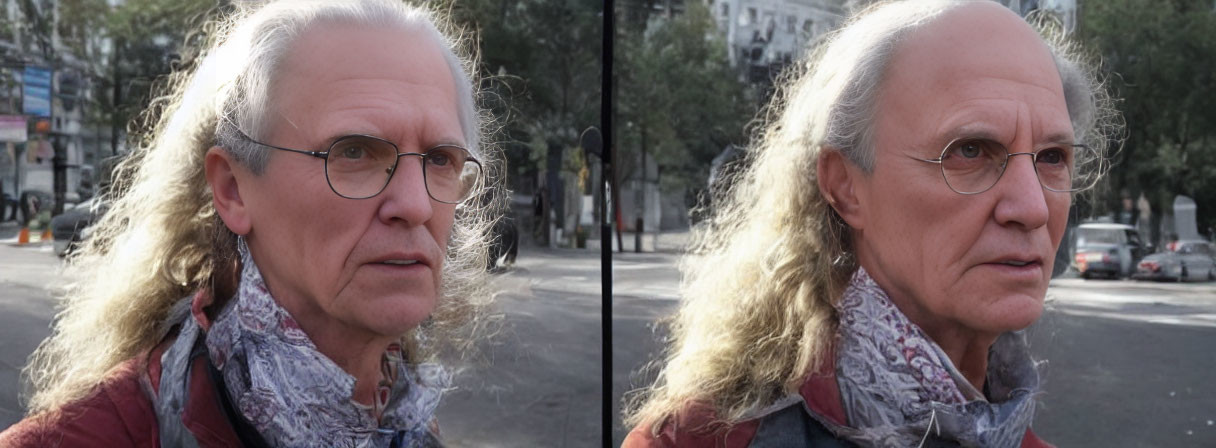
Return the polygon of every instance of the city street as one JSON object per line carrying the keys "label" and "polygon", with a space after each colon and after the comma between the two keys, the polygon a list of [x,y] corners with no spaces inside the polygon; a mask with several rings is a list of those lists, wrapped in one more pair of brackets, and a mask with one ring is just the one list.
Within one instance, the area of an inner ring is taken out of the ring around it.
{"label": "city street", "polygon": [[[599,446],[602,422],[600,260],[598,252],[542,249],[523,246],[515,267],[495,277],[502,292],[494,306],[498,320],[496,335],[480,343],[477,352],[461,364],[451,366],[456,370],[455,389],[446,394],[438,413],[445,445],[456,447],[506,447],[531,446],[580,447]],[[46,335],[53,312],[47,285],[60,285],[64,282],[57,272],[59,262],[47,246],[14,247],[0,242],[0,430],[19,420],[24,411],[17,401],[18,373],[29,354]]]}
{"label": "city street", "polygon": [[[1032,428],[1044,439],[1058,446],[1149,447],[1216,446],[1216,386],[1212,380],[1216,365],[1216,283],[1148,283],[1144,282],[1061,279],[1052,282],[1045,314],[1028,332],[1035,358],[1046,362],[1042,367],[1045,391]],[[614,257],[613,362],[614,409],[618,410],[613,429],[614,444],[620,444],[628,430],[620,425],[619,412],[622,394],[651,382],[655,370],[638,370],[661,352],[662,327],[654,324],[677,307],[679,274],[675,267],[677,255],[649,254],[625,254]]]}

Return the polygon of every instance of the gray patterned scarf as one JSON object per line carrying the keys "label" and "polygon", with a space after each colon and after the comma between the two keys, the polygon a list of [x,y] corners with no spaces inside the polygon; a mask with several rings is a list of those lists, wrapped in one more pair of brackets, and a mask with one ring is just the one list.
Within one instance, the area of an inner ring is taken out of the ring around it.
{"label": "gray patterned scarf", "polygon": [[295,320],[271,296],[246,247],[240,244],[243,265],[238,292],[219,314],[208,333],[206,342],[211,360],[222,374],[229,396],[237,409],[270,445],[286,447],[310,446],[355,447],[418,447],[439,446],[438,439],[431,431],[431,424],[442,393],[450,383],[449,375],[437,364],[408,364],[395,344],[385,354],[382,363],[383,377],[372,407],[353,401],[355,379],[317,349]]}
{"label": "gray patterned scarf", "polygon": [[841,435],[863,446],[918,446],[926,441],[952,440],[966,447],[1018,447],[1033,418],[1035,393],[1039,386],[1038,373],[1029,355],[1024,337],[1021,333],[1005,333],[998,338],[990,349],[986,383],[992,403],[968,382],[938,345],[932,341],[893,304],[887,295],[863,269],[859,267],[838,306],[840,318],[837,351],[837,379],[849,425],[856,430]]}

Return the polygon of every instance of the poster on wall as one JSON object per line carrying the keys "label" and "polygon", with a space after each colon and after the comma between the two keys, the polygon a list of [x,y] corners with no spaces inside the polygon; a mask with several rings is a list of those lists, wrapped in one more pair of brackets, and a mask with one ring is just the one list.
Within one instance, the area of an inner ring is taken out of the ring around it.
{"label": "poster on wall", "polygon": [[51,117],[51,70],[47,68],[28,66],[24,68],[22,81],[23,87],[23,114],[39,117]]}
{"label": "poster on wall", "polygon": [[0,115],[0,142],[22,143],[28,140],[28,127],[26,117],[19,115]]}

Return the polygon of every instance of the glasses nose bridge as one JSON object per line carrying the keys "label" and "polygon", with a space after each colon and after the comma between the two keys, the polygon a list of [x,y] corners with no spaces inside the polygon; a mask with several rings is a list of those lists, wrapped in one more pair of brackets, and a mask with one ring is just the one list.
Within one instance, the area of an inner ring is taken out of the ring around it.
{"label": "glasses nose bridge", "polygon": [[1044,186],[1043,182],[1039,175],[1038,168],[1036,164],[1037,160],[1037,154],[1033,152],[1019,152],[1015,153],[1007,153],[1005,161],[1001,169],[1001,172],[997,179],[993,182],[993,187],[1001,181],[1008,170],[1013,158],[1013,157],[1021,155],[1029,156],[1031,163],[1031,168],[1040,187]]}
{"label": "glasses nose bridge", "polygon": [[421,181],[428,196],[430,196],[429,185],[427,185],[425,169],[426,165],[426,155],[421,153],[402,152],[398,152],[392,169],[393,171],[385,184],[390,184],[401,166],[403,156],[417,156],[419,160],[418,180]]}

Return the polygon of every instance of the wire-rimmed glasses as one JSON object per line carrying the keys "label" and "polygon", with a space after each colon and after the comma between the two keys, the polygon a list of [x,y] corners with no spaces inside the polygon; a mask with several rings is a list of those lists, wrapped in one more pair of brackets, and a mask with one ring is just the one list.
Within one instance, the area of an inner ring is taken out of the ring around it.
{"label": "wire-rimmed glasses", "polygon": [[326,151],[307,151],[282,147],[259,142],[238,129],[236,133],[242,138],[252,143],[274,149],[303,154],[324,159],[326,179],[332,191],[342,197],[352,199],[366,199],[376,196],[385,189],[396,170],[401,156],[417,156],[421,159],[424,184],[429,196],[438,202],[450,204],[459,204],[473,195],[482,180],[482,165],[464,147],[448,144],[434,146],[421,153],[400,153],[397,145],[382,138],[359,134],[348,135],[337,138]]}
{"label": "wire-rimmed glasses", "polygon": [[982,193],[993,187],[1003,175],[1011,157],[1019,155],[1027,155],[1031,157],[1036,174],[1041,185],[1048,190],[1058,192],[1072,192],[1081,190],[1085,188],[1076,184],[1075,168],[1077,152],[1088,149],[1084,144],[1059,144],[1033,152],[1011,153],[1001,144],[988,139],[968,137],[952,140],[943,150],[939,158],[933,159],[924,159],[908,156],[916,160],[938,164],[948,187],[959,194],[970,195]]}

